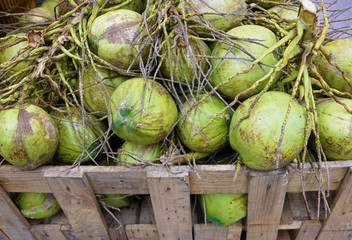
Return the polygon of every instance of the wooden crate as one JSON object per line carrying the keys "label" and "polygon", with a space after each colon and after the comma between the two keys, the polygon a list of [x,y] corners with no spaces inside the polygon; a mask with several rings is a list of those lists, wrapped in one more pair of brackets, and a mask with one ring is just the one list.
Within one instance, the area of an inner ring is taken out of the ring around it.
{"label": "wooden crate", "polygon": [[28,11],[36,6],[36,1],[34,0],[0,0],[0,23],[7,24],[9,24],[17,22],[17,19],[19,16],[16,17],[12,15],[12,16],[7,15],[6,13],[12,14],[16,13],[20,13]]}
{"label": "wooden crate", "polygon": [[[237,239],[320,239],[350,239],[352,219],[352,190],[351,173],[352,161],[328,162],[330,191],[337,191],[331,209],[331,214],[324,218],[324,214],[320,214],[321,218],[317,219],[317,209],[312,206],[309,217],[302,195],[302,179],[307,193],[308,205],[315,206],[319,187],[313,168],[308,165],[301,171],[293,164],[284,169],[263,172],[250,170],[243,168],[237,173],[234,165],[201,165],[191,168],[187,166],[134,168],[111,166],[106,167],[88,166],[73,168],[62,166],[47,166],[31,171],[22,171],[10,165],[0,166],[0,235],[5,239],[122,239]],[[191,201],[193,195],[206,193],[248,193],[248,214],[245,219],[226,227],[222,227],[200,221],[204,217],[195,215]],[[53,192],[64,212],[42,222],[29,221],[23,217],[12,201],[8,194],[17,192]],[[134,194],[143,195],[143,200],[120,212],[118,217],[125,224],[120,228],[111,222],[105,212],[101,210],[95,195],[107,193]],[[326,172],[324,172],[324,179],[328,179]],[[323,185],[328,186],[326,181]]]}

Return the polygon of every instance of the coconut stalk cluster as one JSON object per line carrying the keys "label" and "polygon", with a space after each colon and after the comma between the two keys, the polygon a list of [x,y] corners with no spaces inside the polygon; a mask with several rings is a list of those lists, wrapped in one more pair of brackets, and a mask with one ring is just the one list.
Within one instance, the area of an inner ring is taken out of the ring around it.
{"label": "coconut stalk cluster", "polygon": [[[255,170],[270,170],[283,167],[296,160],[302,167],[305,162],[350,159],[352,78],[352,39],[335,39],[336,31],[329,33],[329,20],[323,0],[317,5],[308,0],[295,1],[243,0],[178,0],[170,1],[148,0],[47,0],[42,6],[19,17],[19,22],[10,27],[0,26],[7,33],[0,41],[0,134],[8,136],[0,141],[0,155],[7,161],[23,169],[33,169],[47,163],[71,164],[124,165],[129,167],[151,165],[196,164],[216,162],[217,156],[232,155],[230,163],[243,164]],[[237,208],[245,210],[246,195],[221,196],[225,209],[229,200],[242,199]],[[317,173],[318,180],[323,183],[321,172],[329,170],[320,168]],[[202,206],[209,206],[205,201],[217,196],[204,196]],[[323,14],[322,24],[318,24],[318,10]],[[217,219],[215,215],[211,219],[219,223],[229,221]],[[34,150],[34,141],[42,152]],[[325,196],[325,188],[319,193]]]}

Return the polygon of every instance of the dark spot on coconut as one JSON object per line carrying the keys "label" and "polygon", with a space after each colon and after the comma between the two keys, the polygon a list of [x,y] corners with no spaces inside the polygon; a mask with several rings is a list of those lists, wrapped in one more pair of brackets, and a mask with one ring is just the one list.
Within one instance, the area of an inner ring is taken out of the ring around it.
{"label": "dark spot on coconut", "polygon": [[18,124],[17,133],[22,134],[20,135],[24,134],[28,135],[33,134],[33,132],[30,123],[30,119],[34,117],[37,114],[28,112],[26,110],[22,109],[19,110],[18,119]]}
{"label": "dark spot on coconut", "polygon": [[126,23],[119,24],[115,24],[107,28],[105,32],[101,35],[100,40],[105,39],[110,43],[113,44],[121,44],[123,38],[126,44],[130,44],[130,42],[134,36],[134,34],[137,30],[138,22],[124,22]]}

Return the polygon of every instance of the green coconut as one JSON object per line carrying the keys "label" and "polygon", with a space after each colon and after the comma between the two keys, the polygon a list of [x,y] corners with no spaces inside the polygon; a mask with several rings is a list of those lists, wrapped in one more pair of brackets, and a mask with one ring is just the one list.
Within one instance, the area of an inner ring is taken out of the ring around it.
{"label": "green coconut", "polygon": [[[202,102],[196,107],[191,110],[190,109],[196,100],[193,98],[189,97],[189,101],[186,101],[179,114],[180,119],[186,114],[186,117],[179,121],[176,128],[177,133],[182,143],[190,149],[196,152],[214,152],[228,144],[229,125],[231,117],[231,112],[228,110],[218,116],[219,112],[225,108],[226,104],[221,101],[221,99],[214,95],[213,95]],[[207,94],[200,94],[198,99],[202,99]],[[209,125],[202,129],[210,120],[214,120]]]}
{"label": "green coconut", "polygon": [[207,220],[212,222],[219,226],[226,226],[234,223],[243,218],[247,215],[248,194],[202,194],[199,199],[203,210],[206,214]]}
{"label": "green coconut", "polygon": [[107,1],[105,8],[113,7],[121,4],[125,3],[120,9],[125,9],[132,10],[139,13],[142,13],[144,9],[144,6],[142,0],[133,0],[126,4],[127,1],[125,0],[97,0],[98,4],[101,6]]}
{"label": "green coconut", "polygon": [[[19,58],[19,59],[23,58],[24,60],[24,56],[28,53],[29,49],[27,51],[28,45],[28,40],[25,34],[23,33],[18,33],[20,34],[15,34],[5,40],[0,40],[0,64],[2,64],[11,60],[12,59]],[[29,66],[29,62],[27,61],[22,61],[10,69],[14,72],[20,71],[24,69]]]}
{"label": "green coconut", "polygon": [[[318,102],[317,105],[318,121],[320,142],[322,146],[324,152],[326,156],[329,160],[352,160],[352,115],[340,104],[336,102],[332,99],[326,99]],[[352,109],[352,99],[338,99],[343,103],[350,109]]]}
{"label": "green coconut", "polygon": [[45,0],[41,5],[40,7],[49,9],[50,10],[53,12],[54,12],[54,8],[58,6],[59,2],[59,0]]}
{"label": "green coconut", "polygon": [[[217,86],[221,83],[226,82],[227,83],[218,88],[218,92],[232,98],[241,92],[249,88],[258,80],[264,76],[269,72],[271,68],[270,66],[274,66],[279,61],[274,54],[269,54],[261,61],[262,65],[260,67],[257,63],[248,73],[243,73],[241,72],[246,71],[254,60],[247,54],[241,50],[235,47],[230,51],[231,46],[219,42],[216,45],[211,55],[221,59],[216,59],[214,58],[210,60],[213,67],[215,68],[213,73],[210,78],[210,81],[213,86]],[[255,58],[259,57],[266,51],[267,47],[270,47],[277,43],[276,35],[270,30],[264,27],[256,25],[244,25],[232,29],[227,33],[239,38],[246,39],[250,38],[253,41],[243,40],[233,40]],[[240,99],[245,99],[261,91],[268,83],[269,79],[267,79],[254,90],[241,96]],[[278,79],[279,75],[278,73],[275,79]],[[253,40],[257,40],[254,43]]]}
{"label": "green coconut", "polygon": [[[189,39],[190,46],[192,50],[191,52],[186,46],[180,46],[174,43],[174,39],[170,35],[170,45],[175,47],[170,49],[171,69],[170,67],[167,48],[166,43],[163,47],[162,53],[165,54],[160,70],[164,77],[171,79],[171,74],[173,77],[173,81],[186,83],[184,82],[194,83],[198,79],[203,77],[207,72],[209,65],[206,58],[196,56],[210,56],[211,53],[209,48],[204,41],[198,40]],[[194,56],[195,59],[191,60],[191,56]]]}
{"label": "green coconut", "polygon": [[299,11],[300,8],[297,6],[278,5],[268,9],[268,11],[269,13],[274,14],[280,19],[280,26],[284,28],[285,29],[291,29],[295,27],[296,25],[296,20],[298,19]]}
{"label": "green coconut", "polygon": [[129,196],[124,194],[102,194],[100,200],[104,202],[107,206],[112,207],[119,208],[129,206],[131,203],[132,197]]}
{"label": "green coconut", "polygon": [[347,79],[347,81],[344,79],[342,74],[337,68],[333,66],[322,56],[318,61],[318,70],[330,87],[338,90],[344,92],[352,93],[352,39],[338,39],[324,45],[324,49],[326,50],[330,57],[333,61],[337,62],[340,67],[343,68],[345,76]]}
{"label": "green coconut", "polygon": [[36,193],[27,192],[23,193],[19,193],[16,197],[15,202],[24,217],[32,219],[41,219],[53,216],[61,210],[61,207],[52,193]]}
{"label": "green coconut", "polygon": [[124,165],[128,166],[145,162],[149,162],[161,156],[162,150],[160,142],[153,144],[146,144],[148,145],[136,143],[129,141],[125,141],[124,143],[119,150],[119,155],[121,162],[117,162],[117,165]]}
{"label": "green coconut", "polygon": [[268,8],[272,7],[276,5],[280,5],[280,3],[285,3],[287,6],[287,2],[288,3],[293,1],[283,0],[248,0],[248,3],[255,3],[262,7],[267,8]]}
{"label": "green coconut", "polygon": [[[304,140],[306,135],[305,130],[307,122],[305,108],[295,100],[291,101],[290,109],[281,144],[278,153],[278,148],[283,124],[288,108],[290,100],[290,95],[282,92],[269,91],[263,94],[252,109],[249,117],[238,123],[241,118],[248,115],[249,109],[257,96],[256,95],[244,101],[236,110],[236,114],[233,115],[230,127],[230,144],[232,148],[240,154],[242,161],[247,167],[258,170],[270,170],[282,167],[293,161],[304,148]],[[279,156],[277,167],[277,156]]]}
{"label": "green coconut", "polygon": [[[206,20],[210,25],[219,30],[227,31],[232,28],[238,25],[243,20],[246,13],[247,5],[243,0],[216,0],[218,1],[210,0],[182,0],[179,7],[182,9],[184,8],[186,14],[192,14],[196,13],[201,14],[201,17],[196,17],[195,20],[202,22]],[[209,31],[206,29],[200,29],[201,33],[205,33]],[[222,15],[218,13],[224,13],[227,15]]]}
{"label": "green coconut", "polygon": [[136,70],[139,66],[139,56],[137,57],[138,53],[142,46],[140,45],[130,45],[138,32],[138,26],[142,19],[141,15],[139,13],[129,10],[122,9],[108,12],[96,18],[93,22],[88,38],[91,46],[95,53],[100,57],[118,68],[128,69],[134,60],[136,59],[131,68]]}
{"label": "green coconut", "polygon": [[158,142],[164,139],[176,122],[178,113],[176,105],[169,93],[160,83],[150,80],[146,80],[142,78],[132,78],[122,83],[114,92],[111,97],[112,101],[109,106],[112,113],[112,119],[110,116],[108,121],[112,124],[112,128],[116,135],[125,140],[143,144],[150,144]]}
{"label": "green coconut", "polygon": [[127,77],[118,75],[117,73],[110,70],[101,68],[97,68],[97,73],[90,67],[86,66],[84,75],[83,80],[83,94],[84,106],[87,111],[93,113],[98,116],[105,116],[108,112],[108,102],[110,101],[110,97],[114,91],[120,84],[128,79]]}
{"label": "green coconut", "polygon": [[[105,131],[105,127],[97,118],[93,116],[89,116],[89,119],[86,119],[85,125],[83,125],[83,121],[81,116],[78,110],[70,109],[71,113],[55,111],[51,112],[51,114],[58,128],[59,132],[59,137],[60,141],[55,155],[56,159],[64,163],[68,163],[72,164],[78,161],[82,163],[88,162],[91,158],[96,158],[100,149],[102,139],[101,138]],[[58,108],[65,112],[67,108]],[[84,150],[82,146],[83,142],[83,136],[84,138]]]}
{"label": "green coconut", "polygon": [[22,23],[29,23],[42,24],[47,23],[54,20],[54,10],[52,9],[41,7],[36,7],[38,8],[34,8],[29,11],[19,19],[19,22]]}
{"label": "green coconut", "polygon": [[55,153],[59,141],[57,128],[51,117],[42,108],[29,104],[22,105],[18,105],[10,109],[0,111],[0,155],[6,160],[12,164],[22,169],[34,169],[51,161]]}

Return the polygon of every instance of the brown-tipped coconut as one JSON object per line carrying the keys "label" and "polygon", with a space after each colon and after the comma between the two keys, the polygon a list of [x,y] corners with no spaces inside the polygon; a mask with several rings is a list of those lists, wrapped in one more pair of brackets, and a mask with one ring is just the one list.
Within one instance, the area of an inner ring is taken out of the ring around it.
{"label": "brown-tipped coconut", "polygon": [[52,160],[59,142],[58,134],[58,130],[51,117],[41,108],[30,104],[26,104],[24,105],[19,105],[10,109],[0,111],[0,153],[5,160],[22,169],[34,169]]}

